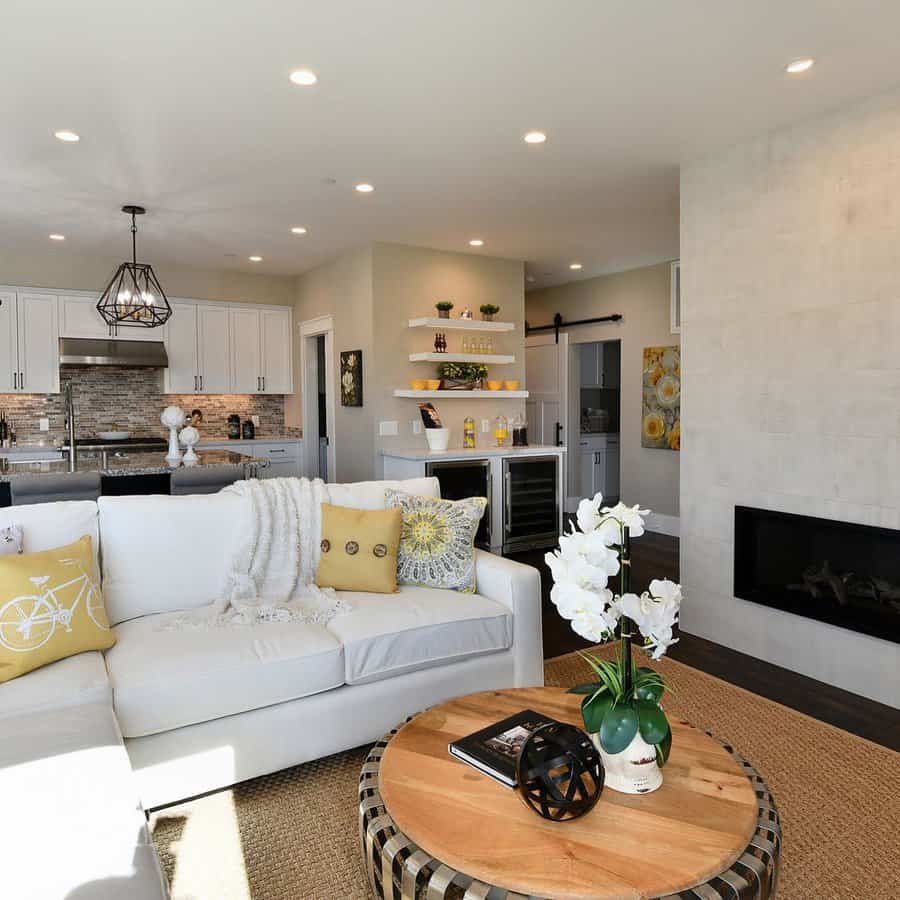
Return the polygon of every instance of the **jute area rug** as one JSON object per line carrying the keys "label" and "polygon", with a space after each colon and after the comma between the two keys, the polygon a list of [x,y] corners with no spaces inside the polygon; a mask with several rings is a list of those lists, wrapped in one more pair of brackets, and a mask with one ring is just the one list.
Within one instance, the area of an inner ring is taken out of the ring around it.
{"label": "jute area rug", "polygon": [[[785,900],[898,900],[900,896],[900,755],[666,658],[657,665],[675,689],[666,707],[732,744],[762,773],[777,800],[785,836],[779,897]],[[158,812],[151,819],[152,832],[176,900],[359,900],[370,897],[357,846],[356,794],[358,774],[368,748],[361,748],[260,778],[204,798]],[[579,656],[572,654],[548,661],[545,666],[547,685],[569,686],[588,679],[588,669]]]}

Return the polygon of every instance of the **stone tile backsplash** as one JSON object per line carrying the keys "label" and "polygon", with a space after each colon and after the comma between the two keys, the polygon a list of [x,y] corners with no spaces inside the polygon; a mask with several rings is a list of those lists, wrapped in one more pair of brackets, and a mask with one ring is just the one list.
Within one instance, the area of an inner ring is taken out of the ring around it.
{"label": "stone tile backsplash", "polygon": [[[280,395],[185,395],[163,394],[163,370],[120,367],[65,367],[61,369],[61,392],[70,381],[73,387],[78,437],[91,437],[99,430],[130,430],[134,436],[165,436],[165,430],[159,420],[160,413],[167,405],[178,405],[188,413],[195,408],[203,410],[204,420],[201,432],[206,437],[226,437],[227,415],[237,413],[244,419],[257,414],[260,418],[259,437],[284,435],[284,397]],[[65,431],[64,396],[63,392],[49,395],[29,394],[0,394],[0,407],[15,425],[19,444],[41,441],[56,442],[63,438]],[[40,432],[39,421],[43,416],[50,419],[50,432]]]}

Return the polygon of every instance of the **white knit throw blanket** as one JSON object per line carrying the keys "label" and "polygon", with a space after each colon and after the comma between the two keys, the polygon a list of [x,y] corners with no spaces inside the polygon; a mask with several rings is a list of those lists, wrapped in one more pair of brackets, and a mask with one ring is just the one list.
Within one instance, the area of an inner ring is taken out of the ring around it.
{"label": "white knit throw blanket", "polygon": [[335,616],[349,611],[352,607],[347,601],[338,598],[332,588],[318,588],[313,582],[320,558],[321,524],[321,504],[329,500],[328,488],[321,479],[292,478],[239,481],[223,490],[240,496],[246,507],[239,517],[222,598],[212,606],[186,613],[168,621],[166,628],[210,627],[254,624],[277,621],[298,621],[324,625]]}

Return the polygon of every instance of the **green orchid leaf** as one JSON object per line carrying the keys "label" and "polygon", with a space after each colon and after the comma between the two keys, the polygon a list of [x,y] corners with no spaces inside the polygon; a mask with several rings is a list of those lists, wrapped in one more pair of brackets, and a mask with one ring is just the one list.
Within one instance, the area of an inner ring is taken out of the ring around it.
{"label": "green orchid leaf", "polygon": [[636,706],[641,736],[649,744],[657,744],[661,742],[669,731],[669,726],[665,715],[661,708],[653,700],[638,700]]}
{"label": "green orchid leaf", "polygon": [[603,720],[613,705],[613,698],[605,691],[586,698],[582,702],[582,712],[585,728],[590,734],[600,732]]}
{"label": "green orchid leaf", "polygon": [[614,754],[622,752],[631,742],[639,727],[638,713],[631,705],[617,705],[610,708],[603,718],[599,732],[601,745],[606,752]]}
{"label": "green orchid leaf", "polygon": [[648,684],[639,685],[636,689],[636,695],[639,700],[651,702],[658,705],[659,702],[665,690],[664,685],[658,684]]}
{"label": "green orchid leaf", "polygon": [[593,682],[574,686],[567,691],[567,693],[574,694],[595,694],[599,689],[603,689],[605,686],[598,682]]}
{"label": "green orchid leaf", "polygon": [[664,738],[660,742],[656,744],[656,749],[657,763],[659,767],[664,766],[669,757],[672,743],[672,734],[670,729]]}

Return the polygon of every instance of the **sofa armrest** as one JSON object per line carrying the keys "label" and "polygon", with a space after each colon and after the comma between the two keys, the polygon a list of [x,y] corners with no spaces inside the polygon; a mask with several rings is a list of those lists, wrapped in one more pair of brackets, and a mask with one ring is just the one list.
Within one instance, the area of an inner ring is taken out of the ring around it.
{"label": "sofa armrest", "polygon": [[513,620],[513,646],[516,687],[539,686],[544,684],[542,635],[542,601],[540,572],[535,568],[485,551],[476,550],[476,566],[477,592],[509,609]]}

